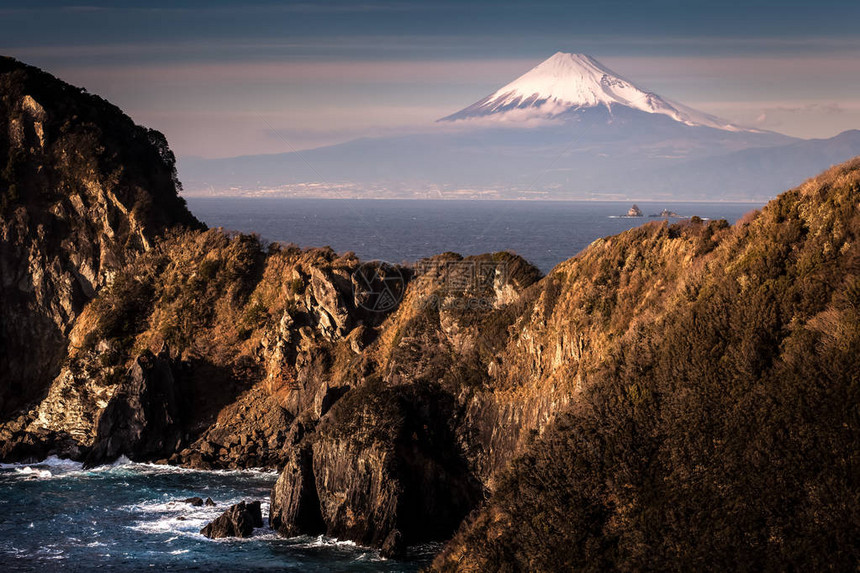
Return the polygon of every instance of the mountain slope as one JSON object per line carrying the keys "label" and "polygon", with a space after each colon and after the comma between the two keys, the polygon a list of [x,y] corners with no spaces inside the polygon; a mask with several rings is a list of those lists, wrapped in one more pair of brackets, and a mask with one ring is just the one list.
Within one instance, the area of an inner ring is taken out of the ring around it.
{"label": "mountain slope", "polygon": [[754,196],[765,196],[772,191],[776,184],[786,189],[803,180],[810,173],[818,171],[840,158],[850,158],[860,154],[860,130],[849,130],[827,139],[817,139],[797,141],[783,145],[744,150],[702,159],[693,159],[685,163],[683,169],[658,168],[642,176],[639,186],[656,188],[663,187],[688,188],[691,198],[706,199],[710,196],[718,196],[726,189],[745,189]]}
{"label": "mountain slope", "polygon": [[[797,140],[776,134],[740,132],[686,126],[666,116],[617,107],[611,113],[603,106],[578,114],[575,119],[535,127],[515,128],[504,125],[478,125],[448,130],[443,127],[427,133],[379,138],[368,138],[303,152],[218,159],[180,159],[180,170],[187,189],[193,193],[227,192],[245,194],[287,186],[286,191],[301,190],[303,184],[314,184],[323,196],[452,197],[461,189],[491,190],[499,199],[533,195],[554,199],[582,199],[626,196],[645,197],[664,192],[665,186],[643,186],[643,176],[657,170],[682,169],[686,161],[705,159],[746,149],[784,145]],[[722,189],[721,198],[750,199],[744,188]],[[671,193],[682,198],[687,189],[669,188]],[[774,194],[784,187],[770,186]],[[718,180],[707,180],[703,184],[718,184]],[[831,160],[815,169],[830,167]],[[840,162],[853,155],[836,158]],[[765,179],[773,173],[762,173]]]}

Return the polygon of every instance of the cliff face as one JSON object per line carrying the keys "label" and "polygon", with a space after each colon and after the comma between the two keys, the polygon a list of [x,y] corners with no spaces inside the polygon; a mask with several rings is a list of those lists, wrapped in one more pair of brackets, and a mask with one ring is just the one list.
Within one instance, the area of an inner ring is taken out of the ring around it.
{"label": "cliff face", "polygon": [[[359,264],[353,257],[337,258],[331,250],[307,251],[275,248],[265,253],[256,237],[228,236],[218,231],[186,231],[164,238],[122,270],[84,310],[70,334],[69,357],[44,399],[23,417],[24,430],[37,436],[49,431],[70,436],[82,451],[92,449],[89,462],[108,461],[124,454],[135,459],[164,458],[201,467],[272,466],[280,464],[292,420],[302,412],[327,408],[347,374],[344,362],[373,335],[373,326],[386,315],[364,313],[353,297],[352,274]],[[132,382],[140,357],[151,351],[158,352],[166,370],[160,379],[170,378],[182,408],[167,408],[178,413],[170,418],[182,428],[181,440],[158,455],[135,440],[114,440],[109,448],[102,443],[111,434],[101,430],[105,413],[135,403],[135,415],[146,420],[145,407],[160,407],[139,396],[146,386]]]}
{"label": "cliff face", "polygon": [[349,254],[340,257],[325,249],[303,251],[274,245],[265,250],[256,238],[213,231],[186,231],[165,237],[121,270],[83,311],[70,334],[69,359],[40,404],[5,428],[13,434],[5,453],[8,459],[53,451],[100,463],[124,454],[135,460],[160,460],[202,467],[286,466],[273,503],[273,525],[285,532],[322,531],[374,545],[385,545],[393,555],[407,543],[444,538],[485,495],[485,478],[477,462],[484,457],[466,413],[476,395],[483,410],[493,407],[488,363],[500,349],[515,313],[504,313],[539,276],[533,267],[507,252],[465,259],[449,253],[409,269],[361,263]]}
{"label": "cliff face", "polygon": [[[35,410],[0,431],[12,432],[19,456],[45,445],[96,463],[121,455],[206,468],[264,466],[284,468],[272,494],[271,526],[286,535],[327,533],[382,548],[395,556],[408,544],[447,537],[468,513],[492,497],[437,561],[437,567],[496,568],[508,563],[552,565],[573,536],[596,535],[587,558],[606,559],[599,548],[618,542],[601,536],[609,525],[638,536],[637,499],[626,493],[641,478],[663,443],[653,436],[683,436],[682,427],[697,428],[724,406],[719,393],[743,380],[766,393],[772,365],[818,352],[813,338],[790,358],[777,353],[795,327],[817,323],[836,346],[854,343],[845,312],[835,293],[856,291],[857,166],[853,164],[780,198],[763,212],[730,228],[725,222],[654,223],[598,242],[542,279],[531,265],[508,253],[465,258],[449,253],[420,262],[411,268],[365,266],[349,254],[261,245],[255,237],[193,231],[171,234],[123,268],[82,313],[72,329],[69,361]],[[161,374],[153,387],[140,369],[160,348]],[[701,381],[711,381],[705,404],[680,400],[695,394]],[[539,539],[528,538],[554,526],[561,533],[572,524],[588,528]],[[510,535],[531,539],[544,552],[534,556]],[[660,454],[662,466],[671,467],[680,454],[672,449]],[[680,482],[701,470],[695,465],[678,469]],[[706,447],[707,436],[695,436],[684,448]],[[691,336],[703,327],[711,337],[693,344]],[[393,289],[393,304],[379,305],[387,286]],[[715,439],[730,441],[730,430],[724,427]],[[624,513],[613,513],[619,499],[626,499]],[[116,430],[117,418],[136,421]],[[620,464],[608,478],[604,464]],[[827,376],[844,376],[843,364]],[[808,420],[812,410],[791,413]],[[567,552],[564,563],[580,563]]]}
{"label": "cliff face", "polygon": [[155,234],[172,225],[198,225],[178,196],[173,156],[160,133],[137,126],[117,108],[95,96],[89,95],[36,69],[7,58],[0,58],[0,316],[0,413],[8,413],[40,396],[58,371],[66,350],[66,335],[87,301],[127,262],[150,246]]}

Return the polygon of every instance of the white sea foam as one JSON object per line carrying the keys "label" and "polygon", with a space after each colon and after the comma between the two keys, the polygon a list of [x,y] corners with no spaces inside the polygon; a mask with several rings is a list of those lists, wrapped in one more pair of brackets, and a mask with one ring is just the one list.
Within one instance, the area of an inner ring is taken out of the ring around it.
{"label": "white sea foam", "polygon": [[[280,536],[265,526],[261,528],[255,528],[252,533],[252,536],[247,538],[233,537],[207,540],[217,543],[234,543],[238,542],[242,543],[247,542],[273,541],[282,539]],[[201,533],[197,536],[203,537]],[[206,540],[205,536],[203,539]]]}
{"label": "white sea foam", "polygon": [[[216,506],[194,506],[179,499],[163,500],[153,500],[122,506],[121,510],[135,513],[180,515],[185,517],[192,516],[211,520],[219,516],[229,507],[242,501],[249,501],[248,496],[218,500]],[[265,500],[260,500],[262,514],[267,516],[269,509],[269,502]]]}
{"label": "white sea foam", "polygon": [[53,475],[50,470],[44,469],[35,468],[27,466],[22,468],[15,468],[15,472],[20,475],[29,477],[34,478],[49,478]]}
{"label": "white sea foam", "polygon": [[56,468],[62,468],[72,470],[78,470],[83,467],[83,463],[67,459],[60,458],[56,456],[48,456],[45,460],[33,465],[46,466]]}
{"label": "white sea foam", "polygon": [[80,470],[83,464],[71,460],[58,458],[57,456],[51,456],[41,461],[33,463],[0,463],[0,469],[23,469],[28,467],[37,468],[46,468],[58,470],[65,470],[69,471]]}
{"label": "white sea foam", "polygon": [[[126,527],[140,533],[161,535],[172,534],[171,542],[180,537],[190,537],[201,538],[200,530],[207,524],[222,514],[226,508],[247,498],[233,498],[219,501],[216,507],[202,506],[193,506],[179,499],[165,500],[152,500],[124,506],[119,509],[137,515],[141,518]],[[256,528],[251,540],[270,539],[277,539],[276,535],[267,528]],[[262,501],[261,508],[263,515],[267,515],[269,511],[269,505],[268,501]],[[224,541],[241,541],[232,538]]]}
{"label": "white sea foam", "polygon": [[178,520],[174,517],[165,517],[160,519],[134,522],[136,523],[128,526],[129,529],[143,533],[158,534],[171,533],[186,536],[193,532],[196,533],[195,528],[199,530],[198,526],[205,524],[205,520]]}
{"label": "white sea foam", "polygon": [[[338,539],[321,535],[308,542],[297,544],[301,547],[357,547],[357,545],[354,541],[348,540],[340,540]],[[297,540],[301,538],[293,538]]]}
{"label": "white sea foam", "polygon": [[[353,558],[353,562],[375,562],[386,561],[386,559],[379,555],[378,551],[362,546],[351,540],[342,540],[322,535],[320,536],[311,538],[306,536],[301,536],[290,539],[293,546],[300,548],[321,548],[351,550],[355,549],[364,550]],[[276,539],[278,537],[273,533]]]}
{"label": "white sea foam", "polygon": [[142,473],[158,474],[181,473],[196,473],[235,476],[257,476],[277,478],[278,474],[276,470],[268,468],[253,468],[229,470],[206,470],[169,465],[144,462],[134,462],[124,455],[113,462],[87,470],[83,470],[83,463],[54,456],[50,456],[39,462],[21,463],[0,463],[0,469],[14,469],[28,467],[41,467],[61,469],[66,473],[77,472],[91,472],[95,473],[113,471],[120,469],[132,470]]}

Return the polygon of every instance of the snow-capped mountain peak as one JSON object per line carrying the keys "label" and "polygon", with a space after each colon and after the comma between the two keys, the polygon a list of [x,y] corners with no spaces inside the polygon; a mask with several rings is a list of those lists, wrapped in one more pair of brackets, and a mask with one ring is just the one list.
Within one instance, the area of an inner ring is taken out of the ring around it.
{"label": "snow-capped mountain peak", "polygon": [[609,69],[588,55],[558,52],[515,80],[478,102],[439,121],[452,121],[496,117],[507,121],[532,119],[536,117],[551,118],[573,111],[603,106],[611,111],[614,106],[623,106],[648,113],[666,115],[677,121],[690,126],[704,126],[732,131],[744,130],[724,120],[663,98],[658,95],[640,88]]}

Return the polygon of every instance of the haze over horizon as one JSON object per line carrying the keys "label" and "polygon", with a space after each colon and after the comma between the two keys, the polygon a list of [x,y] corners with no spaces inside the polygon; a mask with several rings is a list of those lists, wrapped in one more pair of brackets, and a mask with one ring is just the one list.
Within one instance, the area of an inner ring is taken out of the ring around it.
{"label": "haze over horizon", "polygon": [[860,34],[855,27],[860,5],[831,0],[819,2],[756,0],[738,8],[711,1],[683,7],[667,0],[653,2],[543,3],[538,10],[528,3],[497,4],[488,2],[256,2],[248,6],[238,2],[73,2],[12,0],[0,7],[0,52],[42,68],[117,103],[138,122],[164,132],[178,156],[214,157],[289,152],[370,136],[402,133],[421,128],[470,104],[559,51],[587,53],[647,89],[732,122],[804,138],[833,136],[846,129],[860,128]]}

